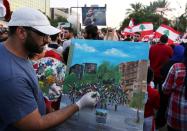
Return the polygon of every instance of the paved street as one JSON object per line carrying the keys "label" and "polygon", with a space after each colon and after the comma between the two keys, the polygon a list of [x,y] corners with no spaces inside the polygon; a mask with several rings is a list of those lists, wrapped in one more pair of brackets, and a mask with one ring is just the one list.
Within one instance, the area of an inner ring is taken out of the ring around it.
{"label": "paved street", "polygon": [[[106,124],[101,124],[96,122],[96,120],[95,109],[86,109],[82,110],[74,115],[74,116],[63,124],[56,128],[56,131],[141,131],[142,129],[143,123],[143,119],[141,119],[141,121],[140,123],[136,123],[136,110],[123,106],[118,106],[118,110],[116,111],[114,111],[114,106],[108,106],[108,115]],[[143,112],[140,113],[141,118],[144,118],[143,117]],[[63,102],[62,104],[61,102],[61,106],[64,106]],[[65,100],[66,102],[69,100]]]}

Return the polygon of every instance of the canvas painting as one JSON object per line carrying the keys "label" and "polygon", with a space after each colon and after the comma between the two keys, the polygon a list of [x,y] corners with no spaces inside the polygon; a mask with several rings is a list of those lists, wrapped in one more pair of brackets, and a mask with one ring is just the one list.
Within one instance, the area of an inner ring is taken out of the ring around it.
{"label": "canvas painting", "polygon": [[128,131],[143,130],[143,126],[144,102],[146,95],[146,82],[147,78],[148,58],[149,44],[142,42],[105,41],[101,40],[86,40],[74,39],[71,46],[69,56],[67,68],[63,89],[63,95],[61,105],[61,107],[74,103],[83,96],[86,92],[93,91],[98,91],[100,95],[100,99],[96,106],[91,109],[89,108],[83,109],[76,113],[72,118],[65,122],[62,126],[64,130],[81,131],[85,130],[94,131],[100,130],[105,131]]}

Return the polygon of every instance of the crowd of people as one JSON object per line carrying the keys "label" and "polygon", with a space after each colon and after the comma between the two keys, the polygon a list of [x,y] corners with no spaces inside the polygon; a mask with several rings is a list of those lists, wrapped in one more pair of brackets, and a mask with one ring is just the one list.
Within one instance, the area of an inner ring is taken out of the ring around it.
{"label": "crowd of people", "polygon": [[[0,71],[3,73],[0,73],[1,80],[0,81],[1,86],[0,89],[1,104],[0,109],[0,130],[7,130],[11,131],[22,130],[46,130],[56,126],[62,123],[76,112],[81,109],[88,106],[95,106],[100,95],[96,92],[89,92],[83,96],[77,101],[73,104],[61,109],[54,108],[52,103],[48,101],[49,100],[44,101],[44,97],[39,86],[38,79],[31,63],[30,60],[34,59],[36,60],[44,56],[50,56],[63,62],[64,61],[61,56],[62,50],[58,44],[58,36],[60,35],[54,36],[55,35],[62,31],[51,26],[47,18],[44,14],[37,10],[30,8],[24,7],[26,8],[21,8],[13,12],[11,19],[8,23],[8,37],[3,38],[3,41],[0,45],[0,52],[1,64]],[[56,107],[59,106],[57,99],[55,108]],[[51,110],[51,107],[55,109]],[[58,109],[55,111],[53,110]]]}
{"label": "crowd of people", "polygon": [[154,76],[153,83],[154,81],[154,88],[158,89],[160,102],[159,107],[156,114],[155,121],[155,125],[157,129],[161,129],[167,125],[168,130],[185,130],[186,128],[186,122],[185,118],[187,114],[185,105],[187,105],[186,101],[185,100],[185,94],[186,88],[185,84],[186,68],[185,69],[186,63],[186,54],[185,43],[180,43],[176,45],[167,45],[168,38],[166,35],[162,35],[160,39],[159,43],[156,44],[151,46],[149,52],[150,67],[153,72]]}
{"label": "crowd of people", "polygon": [[[51,91],[52,94],[58,94],[58,97],[53,101],[43,96],[42,92],[41,92],[35,70],[37,65],[31,64],[30,59],[35,63],[39,60],[46,57],[51,57],[67,65],[69,47],[73,38],[79,38],[97,40],[130,41],[136,42],[140,41],[140,33],[135,33],[133,37],[128,35],[124,37],[120,32],[108,27],[106,30],[100,30],[94,25],[90,25],[86,26],[81,36],[77,37],[71,27],[60,29],[51,26],[46,16],[39,11],[29,8],[22,8],[13,12],[12,16],[6,27],[0,26],[0,64],[5,66],[0,67],[0,86],[0,130],[43,130],[52,128],[62,123],[76,112],[87,106],[95,106],[100,96],[98,92],[92,91],[85,94],[73,104],[61,109],[60,108],[60,102],[61,98],[59,86],[57,83],[54,87],[54,82],[52,82]],[[159,129],[167,127],[168,131],[181,131],[187,129],[187,77],[186,73],[187,69],[187,56],[186,43],[182,42],[174,45],[167,45],[168,37],[163,34],[158,42],[151,41],[149,53],[150,66],[148,70],[147,81],[147,86],[148,98],[145,105],[144,118],[144,130],[147,131]],[[61,78],[61,82],[65,79]]]}

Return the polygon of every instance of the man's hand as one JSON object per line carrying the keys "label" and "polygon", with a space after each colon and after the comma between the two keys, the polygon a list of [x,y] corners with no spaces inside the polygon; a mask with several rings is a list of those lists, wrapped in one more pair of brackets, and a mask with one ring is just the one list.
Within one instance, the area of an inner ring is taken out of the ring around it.
{"label": "man's hand", "polygon": [[79,110],[84,107],[89,106],[95,106],[98,101],[100,96],[98,92],[90,92],[86,93],[86,94],[82,96],[80,100],[76,102],[76,104],[79,108]]}

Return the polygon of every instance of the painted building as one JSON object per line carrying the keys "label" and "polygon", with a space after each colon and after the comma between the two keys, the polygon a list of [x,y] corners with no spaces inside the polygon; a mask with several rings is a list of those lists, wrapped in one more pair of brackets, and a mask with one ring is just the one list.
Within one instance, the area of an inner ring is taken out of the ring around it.
{"label": "painted building", "polygon": [[83,72],[84,66],[80,64],[76,64],[70,67],[70,72],[68,73],[72,74],[70,73],[75,73],[78,78],[81,79],[83,75]]}
{"label": "painted building", "polygon": [[134,62],[121,63],[119,66],[119,70],[122,74],[121,84],[124,91],[125,91],[132,90],[130,91],[139,90],[146,91],[146,85],[147,73],[146,71],[148,67],[147,65],[148,65],[146,60],[143,60]]}
{"label": "painted building", "polygon": [[[134,62],[121,63],[119,66],[119,71],[120,71],[122,75],[121,82],[121,86],[124,92],[126,92],[128,100],[133,100],[132,99],[134,94],[142,92],[146,92],[147,90],[147,84],[146,82],[147,78],[147,74],[148,62],[146,60],[143,60]],[[131,102],[129,101],[126,103]]]}
{"label": "painted building", "polygon": [[97,68],[97,64],[95,63],[84,63],[84,73],[96,73]]}

